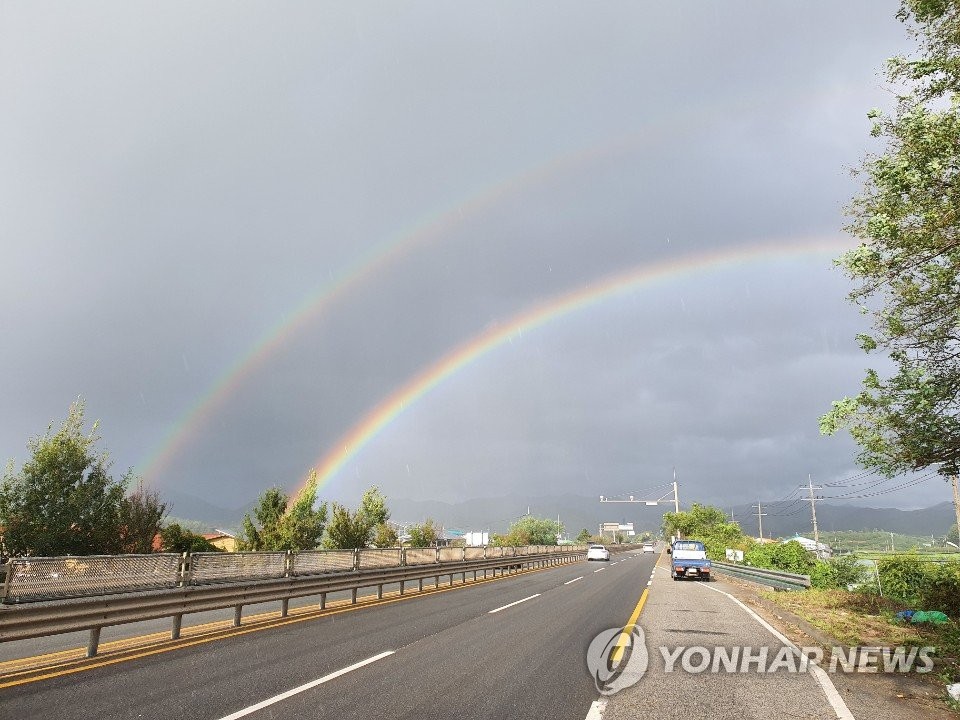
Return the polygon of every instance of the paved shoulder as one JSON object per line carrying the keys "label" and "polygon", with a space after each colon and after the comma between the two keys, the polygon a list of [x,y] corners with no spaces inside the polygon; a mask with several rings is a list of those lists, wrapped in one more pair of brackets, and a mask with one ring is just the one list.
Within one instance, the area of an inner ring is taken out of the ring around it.
{"label": "paved shoulder", "polygon": [[671,582],[667,574],[660,569],[652,586],[640,624],[645,633],[649,659],[648,670],[637,684],[609,698],[602,716],[607,720],[633,719],[639,717],[674,718],[738,718],[768,720],[786,717],[825,720],[837,720],[838,715],[816,677],[802,668],[792,649],[734,600],[722,593],[712,592],[722,583]]}

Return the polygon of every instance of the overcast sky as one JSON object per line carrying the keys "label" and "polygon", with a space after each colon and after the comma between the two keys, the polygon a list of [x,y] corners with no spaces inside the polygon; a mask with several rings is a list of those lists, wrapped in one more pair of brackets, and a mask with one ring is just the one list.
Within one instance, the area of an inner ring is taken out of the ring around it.
{"label": "overcast sky", "polygon": [[[373,482],[393,497],[450,500],[510,493],[610,495],[668,482],[675,466],[685,500],[729,503],[780,499],[808,477],[831,483],[858,472],[850,439],[819,437],[816,420],[838,397],[856,392],[868,359],[853,342],[866,321],[844,300],[849,283],[829,262],[843,248],[843,208],[858,186],[849,173],[869,148],[867,110],[892,104],[880,74],[884,58],[910,47],[893,2],[336,3],[1,3],[0,8],[0,458],[23,461],[27,442],[82,395],[119,472],[133,465],[161,492],[189,493],[228,508],[241,506],[273,483],[292,490],[339,439],[406,381],[470,338],[556,296],[602,282],[607,275],[754,244],[794,248],[794,253],[680,273],[557,318],[481,356],[408,407],[333,477],[322,497],[355,500]],[[865,500],[866,504],[918,507],[949,499],[942,481]],[[298,308],[348,275],[353,280],[318,311],[296,324]],[[255,347],[269,346],[213,403],[201,404]],[[795,250],[833,240],[837,252]]]}

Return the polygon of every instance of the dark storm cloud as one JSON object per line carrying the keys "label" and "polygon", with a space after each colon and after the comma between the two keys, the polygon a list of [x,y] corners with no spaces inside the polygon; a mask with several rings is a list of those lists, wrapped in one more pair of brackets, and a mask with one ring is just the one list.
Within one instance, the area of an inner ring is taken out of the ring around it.
{"label": "dark storm cloud", "polygon": [[[321,5],[128,3],[6,7],[0,34],[0,196],[3,200],[0,318],[3,327],[1,453],[22,459],[26,440],[82,393],[120,467],[145,464],[174,426],[258,340],[290,319],[303,300],[383,242],[438,221],[444,229],[345,292],[241,382],[170,457],[157,484],[237,507],[274,482],[292,488],[320,455],[396,387],[460,343],[536,303],[624,269],[718,248],[837,234],[854,183],[846,173],[868,148],[866,109],[891,103],[877,76],[883,59],[907,46],[892,2],[785,6],[767,3],[659,4]],[[845,303],[846,282],[822,259],[789,267],[751,266],[647,290],[551,325],[485,357],[410,409],[343,471],[329,492],[349,499],[374,481],[396,496],[454,498],[514,491],[616,492],[664,478],[678,465],[689,495],[715,500],[785,494],[806,473],[840,477],[854,468],[849,440],[818,438],[815,420],[833,398],[854,391],[865,363],[851,340],[863,322]]]}

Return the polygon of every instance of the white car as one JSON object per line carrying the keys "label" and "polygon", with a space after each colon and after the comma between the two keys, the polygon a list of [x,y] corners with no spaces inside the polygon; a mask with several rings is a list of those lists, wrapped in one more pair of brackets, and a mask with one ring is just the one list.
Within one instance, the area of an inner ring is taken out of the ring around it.
{"label": "white car", "polygon": [[597,544],[589,546],[587,553],[587,560],[590,561],[594,560],[605,561],[610,561],[610,553],[603,545]]}
{"label": "white car", "polygon": [[644,544],[642,549],[643,553],[655,553],[655,547],[653,543],[644,543]]}

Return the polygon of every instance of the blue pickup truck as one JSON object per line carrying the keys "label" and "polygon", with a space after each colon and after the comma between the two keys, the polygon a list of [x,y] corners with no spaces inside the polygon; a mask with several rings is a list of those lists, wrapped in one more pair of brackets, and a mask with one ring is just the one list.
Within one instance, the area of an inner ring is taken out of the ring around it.
{"label": "blue pickup truck", "polygon": [[667,551],[671,556],[671,576],[675,581],[684,578],[692,578],[710,582],[711,576],[711,562],[706,556],[705,548],[702,542],[693,540],[675,540]]}

